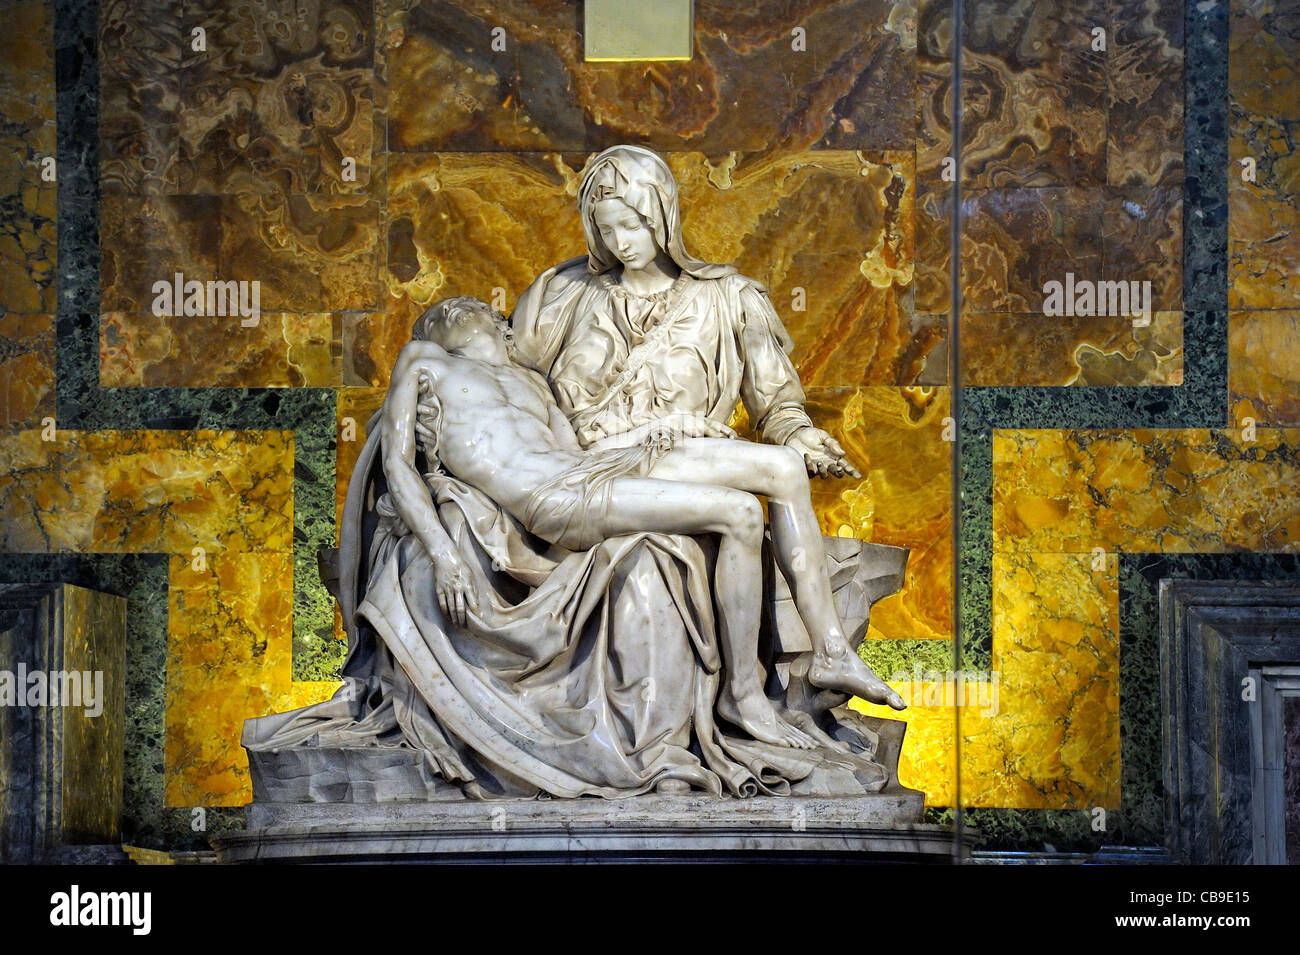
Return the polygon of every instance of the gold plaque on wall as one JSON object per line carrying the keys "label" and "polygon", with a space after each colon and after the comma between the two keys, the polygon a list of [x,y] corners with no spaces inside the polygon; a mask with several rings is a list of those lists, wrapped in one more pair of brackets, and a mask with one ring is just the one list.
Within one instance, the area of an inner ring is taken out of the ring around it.
{"label": "gold plaque on wall", "polygon": [[691,60],[693,44],[693,0],[586,0],[584,22],[584,56],[587,61]]}

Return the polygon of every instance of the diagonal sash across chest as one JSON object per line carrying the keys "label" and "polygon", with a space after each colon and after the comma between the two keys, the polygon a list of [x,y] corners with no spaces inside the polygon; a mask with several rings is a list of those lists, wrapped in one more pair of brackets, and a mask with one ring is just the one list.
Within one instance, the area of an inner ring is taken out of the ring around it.
{"label": "diagonal sash across chest", "polygon": [[627,388],[646,364],[666,352],[669,346],[669,335],[673,327],[683,316],[702,288],[702,283],[692,281],[683,286],[661,321],[654,326],[642,342],[630,349],[621,371],[609,385],[600,400],[577,414],[573,420],[574,429],[580,431],[603,412],[616,399],[625,393]]}

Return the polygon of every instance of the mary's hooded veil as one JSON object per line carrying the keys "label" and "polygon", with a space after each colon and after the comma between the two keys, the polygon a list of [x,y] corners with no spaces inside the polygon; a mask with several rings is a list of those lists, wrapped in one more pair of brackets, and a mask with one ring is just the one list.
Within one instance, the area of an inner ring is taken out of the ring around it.
{"label": "mary's hooded veil", "polygon": [[642,147],[619,145],[605,150],[590,161],[585,171],[579,193],[579,207],[588,253],[588,271],[595,275],[615,270],[621,264],[603,242],[594,221],[595,204],[603,199],[614,198],[620,199],[644,217],[653,227],[657,247],[665,250],[676,264],[686,273],[697,279],[715,279],[736,273],[734,266],[704,262],[689,254],[684,245],[676,181],[667,165],[656,153]]}

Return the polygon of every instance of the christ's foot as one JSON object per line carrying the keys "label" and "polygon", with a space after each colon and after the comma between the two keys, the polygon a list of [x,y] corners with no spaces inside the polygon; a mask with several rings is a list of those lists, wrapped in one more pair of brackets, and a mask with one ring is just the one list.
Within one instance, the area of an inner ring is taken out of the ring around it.
{"label": "christ's foot", "polygon": [[717,702],[717,712],[728,721],[745,730],[758,741],[800,749],[813,749],[816,744],[810,736],[780,719],[771,705],[761,693],[753,693],[738,698],[727,689],[722,689]]}
{"label": "christ's foot", "polygon": [[874,703],[888,705],[897,710],[905,709],[907,705],[899,694],[892,689],[882,680],[847,646],[830,644],[820,652],[814,654],[808,677],[810,683],[821,688],[850,694]]}

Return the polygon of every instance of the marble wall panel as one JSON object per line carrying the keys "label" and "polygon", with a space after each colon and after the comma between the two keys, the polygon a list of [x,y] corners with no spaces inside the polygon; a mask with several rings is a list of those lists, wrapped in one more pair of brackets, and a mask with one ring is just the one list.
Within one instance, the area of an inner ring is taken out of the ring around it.
{"label": "marble wall panel", "polygon": [[[1036,312],[1042,301],[1042,284],[1072,271],[1078,278],[1152,281],[1153,310],[1174,311],[1182,308],[1182,182],[1183,14],[1180,6],[1155,0],[1089,0],[1083,4],[1014,3],[1003,0],[976,0],[964,7],[962,276],[972,350],[963,361],[969,381],[991,386],[1051,384],[1173,384],[1167,363],[1145,363],[1145,375],[1109,360],[1101,374],[1075,374],[1075,354],[1116,356],[1104,322],[1096,327],[1098,341],[1091,340],[1080,325],[1072,335],[987,342],[987,312]],[[918,145],[917,310],[945,310],[951,223],[942,199],[948,187],[930,170],[943,156],[948,140],[937,101],[919,104],[922,117]],[[929,14],[937,27],[931,30],[923,7],[918,46],[922,90],[946,91],[939,72],[926,84],[927,55],[942,47],[942,12]]]}
{"label": "marble wall panel", "polygon": [[963,70],[963,181],[973,187],[1092,186],[1106,182],[1107,104],[1106,54],[1092,49],[1092,28],[1106,26],[1106,0],[1081,0],[1071,3],[1025,3],[1014,0],[972,0],[964,5]]}
{"label": "marble wall panel", "polygon": [[39,430],[0,435],[0,553],[76,553],[164,552],[187,555],[198,545],[209,552],[292,549],[293,433],[270,431],[136,431],[56,432],[55,441],[43,441]]}
{"label": "marble wall panel", "polygon": [[1047,317],[1039,313],[966,312],[962,318],[962,383],[972,386],[1004,386],[1009,384],[1035,386],[1101,386],[1178,385],[1183,383],[1183,316],[1181,312],[1153,312],[1150,325],[1140,326],[1128,317]]}
{"label": "marble wall panel", "polygon": [[[287,195],[306,192],[365,193],[370,185],[374,126],[374,62],[376,13],[370,0],[310,0],[294,4],[232,4],[210,0],[185,3],[184,26],[187,38],[182,57],[178,141],[177,190],[184,193],[279,192]],[[205,31],[205,49],[196,51],[187,39],[197,27]],[[345,170],[345,158],[354,162]]]}
{"label": "marble wall panel", "polygon": [[378,306],[380,203],[360,196],[327,196],[323,194],[261,195],[246,193],[223,198],[221,203],[220,252],[221,278],[261,282],[261,308],[272,311],[317,311],[372,310]]}
{"label": "marble wall panel", "polygon": [[825,533],[911,548],[905,584],[899,594],[884,599],[873,608],[868,639],[949,639],[951,634],[951,586],[953,550],[950,529],[951,481],[951,443],[943,439],[944,423],[950,412],[947,388],[898,388],[879,386],[856,388],[808,388],[808,410],[815,424],[829,431],[839,441],[864,477],[812,480],[813,501]]}
{"label": "marble wall panel", "polygon": [[264,311],[316,312],[374,308],[378,297],[377,245],[379,222],[379,204],[361,197],[310,195],[241,195],[146,196],[105,195],[101,209],[101,309],[141,314],[152,311],[154,282],[171,280],[178,271],[188,280],[259,281],[261,307]]}
{"label": "marble wall panel", "polygon": [[338,392],[338,433],[336,477],[336,528],[341,520],[345,497],[356,462],[367,437],[367,425],[373,415],[382,409],[386,391],[382,388],[344,388]]}
{"label": "marble wall panel", "polygon": [[0,180],[0,312],[48,314],[56,309],[56,183],[45,179],[43,161],[55,155],[55,111],[53,21],[52,12],[45,3],[35,1],[6,4],[0,39]]}
{"label": "marble wall panel", "polygon": [[1106,182],[1112,185],[1163,185],[1183,182],[1184,23],[1183,5],[1169,0],[1107,0],[1107,115]]}
{"label": "marble wall panel", "polygon": [[[916,5],[875,0],[808,0],[793,5],[770,0],[745,6],[710,0],[695,3],[695,56],[687,62],[588,63],[582,61],[579,6],[550,0],[454,3],[443,0],[392,0],[388,19],[389,65],[389,137],[393,151],[590,151],[621,142],[635,142],[665,150],[690,149],[711,153],[788,148],[886,149],[910,147],[914,132],[911,102],[915,87]],[[806,50],[797,50],[792,32],[798,26],[806,32]],[[431,87],[446,91],[443,96],[429,96]]]}
{"label": "marble wall panel", "polygon": [[1128,187],[1123,189],[1007,189],[970,191],[964,201],[963,258],[963,293],[971,311],[1030,311],[1042,308],[1044,283],[1064,280],[1066,272],[1073,272],[1077,279],[1151,281],[1152,309],[1167,310],[1181,307],[1181,195],[1173,188]]}
{"label": "marble wall panel", "polygon": [[173,806],[239,805],[249,794],[246,756],[238,742],[245,718],[271,712],[287,698],[290,682],[290,649],[292,633],[292,557],[284,553],[246,553],[216,556],[207,571],[197,572],[184,557],[173,558],[170,565],[165,748],[165,802]]}
{"label": "marble wall panel", "polygon": [[1235,421],[1242,422],[1249,416],[1258,426],[1281,427],[1300,427],[1300,310],[1251,310],[1229,312],[1229,387]]}
{"label": "marble wall panel", "polygon": [[[1295,54],[1300,45],[1300,20],[1285,5],[1265,0],[1239,0],[1231,5],[1229,67],[1229,151],[1228,196],[1229,306],[1233,308],[1294,308],[1300,305],[1300,207],[1300,94],[1300,62]],[[1245,182],[1241,162],[1247,159],[1255,162],[1255,182]]]}
{"label": "marble wall panel", "polygon": [[1067,187],[1030,189],[981,189],[964,192],[961,271],[965,307],[972,312],[1041,312],[1044,282],[1064,281],[1067,271],[1079,278],[1103,278],[1103,205],[1100,189]]}
{"label": "marble wall panel", "polygon": [[101,197],[100,214],[100,310],[150,313],[154,300],[153,285],[159,281],[171,281],[178,271],[190,280],[224,279],[220,269],[221,197],[212,196],[137,196],[111,192]]}
{"label": "marble wall panel", "polygon": [[[961,800],[964,806],[1034,809],[1118,808],[1120,800],[1119,654],[1119,602],[1114,560],[1103,573],[1093,573],[1090,555],[1018,552],[996,554],[992,565],[994,650],[990,671],[970,671],[964,684],[937,670],[885,675],[910,705],[901,713],[855,700],[852,707],[868,714],[903,720],[909,724],[899,768],[900,783],[924,790],[929,806],[952,806],[957,798],[957,738],[960,733]],[[983,681],[982,690],[969,681]]]}
{"label": "marble wall panel", "polygon": [[191,387],[329,387],[341,384],[342,314],[321,313],[264,313],[256,326],[245,327],[239,317],[160,317],[111,311],[100,316],[100,384],[105,387],[166,386],[181,382]]}
{"label": "marble wall panel", "polygon": [[1107,552],[1215,553],[1238,550],[1291,553],[1300,551],[1300,485],[1295,481],[1300,462],[1300,431],[1262,428],[1248,441],[1238,431],[1180,430],[1078,431],[1029,430],[994,431],[993,533],[995,550],[1086,553],[1099,546]]}
{"label": "marble wall panel", "polygon": [[1113,559],[1102,572],[1094,572],[1089,555],[1016,553],[996,554],[993,567],[994,673],[999,675],[998,713],[993,718],[963,712],[962,786],[964,803],[969,806],[1013,805],[1028,808],[1118,808],[1120,799],[1119,655],[1118,583]]}
{"label": "marble wall panel", "polygon": [[1099,279],[1151,282],[1151,309],[1156,310],[1173,310],[1182,308],[1183,199],[1181,186],[1129,186],[1125,187],[1108,187],[1102,191],[1102,234],[1103,272]]}
{"label": "marble wall panel", "polygon": [[184,27],[181,0],[105,0],[100,5],[99,52],[100,192],[118,191],[133,194],[161,194],[175,191],[177,180],[178,128],[181,119],[180,72],[183,44],[187,49],[192,37]]}
{"label": "marble wall panel", "polygon": [[0,431],[38,427],[44,417],[55,413],[56,344],[54,315],[0,314]]}
{"label": "marble wall panel", "polygon": [[916,248],[915,257],[914,307],[918,314],[948,314],[951,310],[951,249],[953,222],[951,194],[945,186],[933,187],[922,184],[918,181],[914,223]]}

